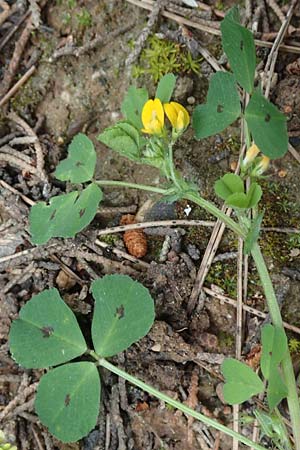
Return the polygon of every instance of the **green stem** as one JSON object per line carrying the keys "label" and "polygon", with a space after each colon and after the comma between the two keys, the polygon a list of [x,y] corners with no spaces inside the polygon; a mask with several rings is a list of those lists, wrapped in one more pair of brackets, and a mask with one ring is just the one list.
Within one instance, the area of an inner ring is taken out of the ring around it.
{"label": "green stem", "polygon": [[[288,391],[287,399],[295,442],[295,446],[296,450],[300,450],[300,406],[293,366],[290,354],[288,351],[282,361],[282,367],[284,378]],[[265,294],[271,318],[274,325],[280,328],[284,331],[281,314],[274,290],[272,282],[263,257],[259,245],[256,243],[253,248],[251,253],[256,265],[260,278]]]}
{"label": "green stem", "polygon": [[163,401],[186,414],[230,436],[237,439],[244,444],[257,450],[265,450],[265,448],[236,432],[214,420],[198,412],[175,400],[131,375],[102,358],[101,358],[94,352],[90,350],[90,354],[96,361],[97,359],[99,365],[107,369],[126,380],[132,384],[147,392],[157,398]]}
{"label": "green stem", "polygon": [[169,168],[172,180],[175,186],[180,190],[180,186],[177,179],[175,172],[174,164],[173,159],[173,147],[174,143],[172,141],[168,146],[168,154]]}
{"label": "green stem", "polygon": [[163,195],[167,195],[170,193],[174,192],[174,189],[163,189],[147,185],[132,183],[120,181],[112,180],[95,180],[94,182],[100,186],[119,186],[127,188],[131,188],[136,189],[148,191],[156,193]]}
{"label": "green stem", "polygon": [[233,231],[240,237],[245,238],[246,236],[245,232],[242,229],[239,224],[232,219],[218,208],[212,203],[204,199],[196,193],[192,192],[184,193],[184,198],[192,201],[222,221]]}

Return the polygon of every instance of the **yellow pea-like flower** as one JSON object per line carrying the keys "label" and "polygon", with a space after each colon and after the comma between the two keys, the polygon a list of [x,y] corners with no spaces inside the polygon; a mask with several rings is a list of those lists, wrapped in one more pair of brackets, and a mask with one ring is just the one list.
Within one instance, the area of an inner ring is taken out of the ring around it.
{"label": "yellow pea-like flower", "polygon": [[257,165],[255,169],[256,175],[260,175],[264,173],[268,168],[270,163],[270,158],[264,155],[261,159]]}
{"label": "yellow pea-like flower", "polygon": [[190,119],[188,111],[180,104],[176,102],[172,102],[164,104],[164,109],[167,116],[175,132],[181,132],[186,128],[187,128],[190,122]]}
{"label": "yellow pea-like flower", "polygon": [[251,146],[250,146],[246,153],[245,157],[243,161],[243,167],[245,167],[252,163],[260,151],[258,147],[254,144]]}
{"label": "yellow pea-like flower", "polygon": [[160,99],[156,98],[154,100],[150,99],[145,104],[142,111],[142,122],[144,127],[142,130],[142,132],[149,134],[161,135],[164,127],[164,110]]}

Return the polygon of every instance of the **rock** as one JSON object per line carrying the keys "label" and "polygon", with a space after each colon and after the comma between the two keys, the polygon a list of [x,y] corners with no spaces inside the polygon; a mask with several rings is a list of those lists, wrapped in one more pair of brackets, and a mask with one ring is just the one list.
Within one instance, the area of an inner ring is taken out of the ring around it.
{"label": "rock", "polygon": [[185,100],[188,95],[189,97],[193,90],[193,81],[190,77],[186,76],[178,77],[174,93],[174,98],[175,100],[180,102]]}

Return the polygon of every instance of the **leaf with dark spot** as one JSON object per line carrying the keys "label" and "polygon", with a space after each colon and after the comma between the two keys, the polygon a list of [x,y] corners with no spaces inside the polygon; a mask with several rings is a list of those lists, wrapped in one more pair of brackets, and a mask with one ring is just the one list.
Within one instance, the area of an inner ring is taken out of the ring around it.
{"label": "leaf with dark spot", "polygon": [[287,152],[288,146],[288,136],[287,132],[286,119],[285,115],[278,110],[277,107],[270,102],[258,91],[254,91],[246,108],[245,113],[245,117],[250,132],[255,143],[262,153],[271,159],[275,159],[283,156]]}
{"label": "leaf with dark spot", "polygon": [[70,402],[71,399],[70,394],[67,394],[65,397],[64,401],[65,405],[65,406],[69,406]]}
{"label": "leaf with dark spot", "polygon": [[32,369],[41,368],[46,368],[64,363],[80,356],[85,352],[87,347],[76,318],[74,314],[62,299],[57,289],[52,288],[44,291],[39,294],[32,297],[21,309],[19,314],[19,318],[12,323],[9,335],[10,349],[13,358],[23,367]]}
{"label": "leaf with dark spot", "polygon": [[270,114],[266,114],[265,118],[265,122],[269,122],[271,118]]}
{"label": "leaf with dark spot", "polygon": [[65,238],[72,237],[87,226],[93,219],[97,211],[98,205],[102,198],[102,191],[96,184],[92,183],[81,192],[75,191],[51,198],[48,205],[44,202],[39,202],[32,207],[30,214],[30,230],[32,237],[32,242],[36,244],[41,244],[45,243],[52,237],[63,237]]}
{"label": "leaf with dark spot", "polygon": [[97,280],[92,283],[92,293],[95,300],[95,305],[92,326],[92,337],[94,348],[98,355],[105,358],[116,354],[124,350],[142,337],[146,335],[153,323],[154,319],[154,303],[148,291],[144,286],[127,276],[121,275],[107,275],[102,278]]}
{"label": "leaf with dark spot", "polygon": [[42,333],[44,338],[48,338],[53,334],[54,330],[54,328],[50,326],[46,327],[41,328]]}
{"label": "leaf with dark spot", "polygon": [[253,36],[251,32],[240,24],[239,12],[237,7],[233,7],[226,15],[224,19],[221,23],[222,43],[224,51],[228,58],[231,68],[238,83],[250,94],[253,90],[256,60],[255,45]]}
{"label": "leaf with dark spot", "polygon": [[96,163],[96,154],[93,143],[86,135],[79,133],[73,139],[68,148],[68,154],[67,158],[61,161],[57,167],[55,173],[56,178],[62,181],[69,181],[73,183],[83,183],[92,180],[94,174]]}
{"label": "leaf with dark spot", "polygon": [[[57,438],[64,443],[76,442],[88,434],[95,427],[99,413],[100,397],[101,388],[98,370],[94,363],[85,361],[66,364],[52,369],[42,376],[38,387],[35,402],[35,409],[42,424],[46,426],[50,432]],[[59,444],[59,448],[79,448],[77,444],[73,445],[67,445]]]}
{"label": "leaf with dark spot", "polygon": [[195,131],[196,138],[199,139],[213,135],[223,130],[230,125],[240,116],[241,110],[240,100],[237,89],[235,78],[232,74],[219,71],[211,77],[206,104],[198,105],[195,109],[193,116],[193,127]]}
{"label": "leaf with dark spot", "polygon": [[121,305],[120,306],[116,308],[116,309],[115,317],[119,317],[117,318],[119,319],[123,318],[125,314],[124,313],[124,307],[125,306]]}

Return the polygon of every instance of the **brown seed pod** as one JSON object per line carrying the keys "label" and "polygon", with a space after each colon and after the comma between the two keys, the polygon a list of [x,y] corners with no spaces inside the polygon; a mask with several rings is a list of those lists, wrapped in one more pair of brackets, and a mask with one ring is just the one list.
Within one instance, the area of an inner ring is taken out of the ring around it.
{"label": "brown seed pod", "polygon": [[[137,229],[133,230],[129,230],[124,232],[123,239],[127,249],[130,254],[138,258],[145,256],[147,252],[147,242],[145,234],[142,229]],[[132,224],[136,223],[135,216],[130,214],[127,214],[122,216],[120,223],[121,225],[125,225]]]}

